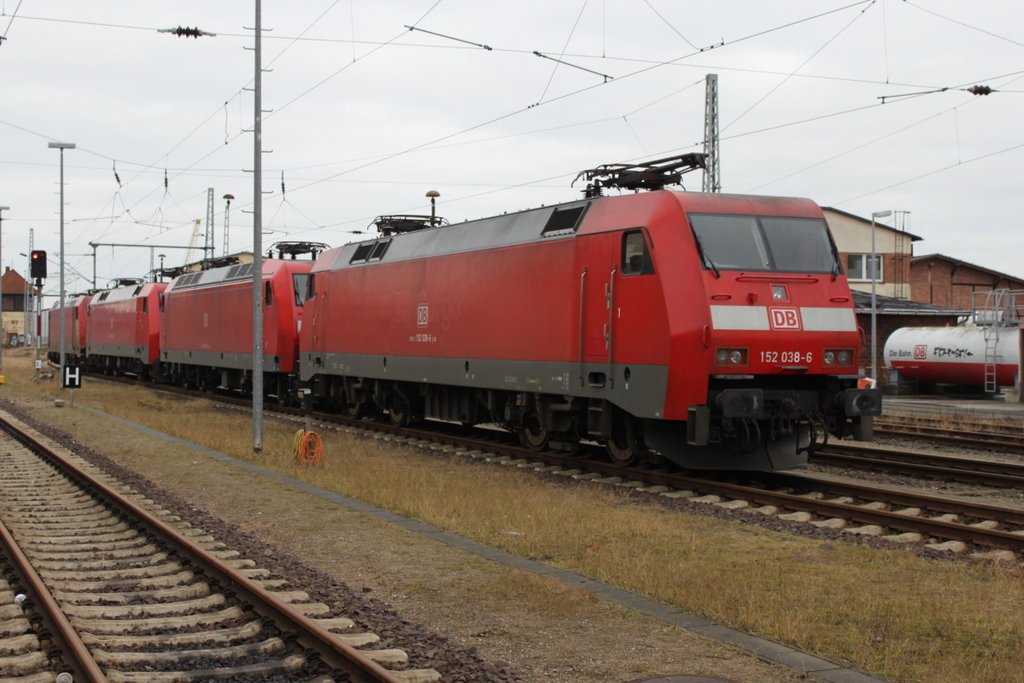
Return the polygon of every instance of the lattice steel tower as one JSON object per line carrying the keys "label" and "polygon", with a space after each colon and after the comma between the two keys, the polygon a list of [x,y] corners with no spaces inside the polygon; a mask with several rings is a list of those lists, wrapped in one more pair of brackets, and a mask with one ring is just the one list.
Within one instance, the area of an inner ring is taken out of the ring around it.
{"label": "lattice steel tower", "polygon": [[702,191],[707,192],[721,192],[719,161],[719,129],[718,106],[718,79],[717,74],[706,74],[706,85],[705,128],[703,150],[705,155],[706,163],[703,175],[703,182]]}
{"label": "lattice steel tower", "polygon": [[208,188],[207,199],[206,221],[204,245],[202,258],[205,260],[213,257],[214,253],[214,188]]}

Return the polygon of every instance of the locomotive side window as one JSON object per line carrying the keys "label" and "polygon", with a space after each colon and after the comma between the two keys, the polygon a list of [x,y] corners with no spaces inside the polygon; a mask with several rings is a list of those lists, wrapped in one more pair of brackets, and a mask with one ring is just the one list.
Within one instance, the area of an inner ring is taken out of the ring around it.
{"label": "locomotive side window", "polygon": [[373,242],[368,244],[362,244],[357,247],[349,263],[356,263],[365,261],[368,257],[373,247]]}
{"label": "locomotive side window", "polygon": [[374,246],[367,260],[372,261],[377,261],[383,258],[392,240],[388,239],[377,242]]}
{"label": "locomotive side window", "polygon": [[310,298],[307,293],[308,281],[310,278],[309,274],[305,273],[299,273],[297,274],[293,274],[293,284],[295,305],[299,307],[303,306],[304,298]]}
{"label": "locomotive side window", "polygon": [[270,281],[264,282],[264,301],[265,305],[269,307],[273,305],[272,286]]}
{"label": "locomotive side window", "polygon": [[309,274],[306,282],[305,299],[310,300],[314,299],[316,294],[315,280],[316,276],[314,273]]}
{"label": "locomotive side window", "polygon": [[544,237],[574,233],[579,227],[582,218],[590,203],[562,209],[554,210],[542,230],[541,236]]}
{"label": "locomotive side window", "polygon": [[643,234],[640,230],[624,233],[622,241],[621,271],[624,276],[628,276],[644,274],[651,274],[655,273]]}

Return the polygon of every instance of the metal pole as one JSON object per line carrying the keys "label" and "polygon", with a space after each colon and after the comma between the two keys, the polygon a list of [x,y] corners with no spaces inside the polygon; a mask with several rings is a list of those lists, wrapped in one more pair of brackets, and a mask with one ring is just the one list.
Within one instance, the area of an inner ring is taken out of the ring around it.
{"label": "metal pole", "polygon": [[31,304],[32,300],[30,292],[30,270],[32,235],[32,229],[30,229],[30,236],[29,240],[30,244],[29,256],[27,258],[27,268],[25,272],[26,277],[24,279],[25,283],[23,305],[23,321],[24,343],[27,347],[31,338],[29,334],[32,305]]}
{"label": "metal pole", "polygon": [[261,160],[262,150],[261,71],[261,0],[255,0],[255,67],[254,90],[254,185],[253,270],[253,379],[252,383],[253,429],[253,453],[258,454],[262,453],[263,439],[263,328],[262,301],[262,189],[261,177],[262,165]]}
{"label": "metal pole", "polygon": [[222,197],[226,200],[224,219],[223,253],[222,256],[227,256],[229,253],[229,213],[231,202],[234,198],[232,194],[227,194]]}
{"label": "metal pole", "polygon": [[10,210],[10,207],[4,206],[0,206],[0,371],[2,371],[2,348],[4,340],[3,321],[3,310],[2,301],[3,297],[2,282],[3,271],[2,264],[2,212],[6,210]]}
{"label": "metal pole", "polygon": [[871,216],[871,237],[872,249],[870,266],[871,282],[871,360],[872,376],[877,385],[879,378],[877,363],[877,295],[876,291],[877,279],[876,230],[875,222],[877,218],[891,216],[891,210],[886,211],[874,212]]}
{"label": "metal pole", "polygon": [[75,149],[75,143],[68,143],[50,142],[48,148],[58,148],[60,152],[60,224],[59,236],[60,246],[59,276],[60,280],[59,291],[60,312],[59,317],[60,330],[59,339],[60,348],[59,369],[59,382],[63,384],[65,365],[65,295],[64,220],[64,172],[63,155],[65,149]]}

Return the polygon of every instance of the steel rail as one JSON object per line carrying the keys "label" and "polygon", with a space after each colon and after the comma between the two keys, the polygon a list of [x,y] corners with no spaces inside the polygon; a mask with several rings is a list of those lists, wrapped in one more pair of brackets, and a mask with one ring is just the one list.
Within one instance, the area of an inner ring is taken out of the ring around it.
{"label": "steel rail", "polygon": [[348,675],[354,683],[402,683],[401,679],[336,637],[314,621],[254,582],[225,562],[205,551],[197,544],[148,512],[51,450],[47,445],[7,420],[4,415],[0,415],[0,425],[17,439],[76,483],[86,488],[125,515],[127,525],[139,525],[141,534],[165,544],[219,583],[224,591],[252,604],[257,611],[273,618],[281,630],[295,632],[298,643],[318,653],[324,662]]}
{"label": "steel rail", "polygon": [[1024,437],[1008,433],[953,430],[944,427],[919,425],[893,425],[876,423],[874,430],[875,434],[896,437],[915,437],[937,442],[969,448],[986,449],[997,449],[1017,453],[1024,453]]}
{"label": "steel rail", "polygon": [[926,428],[909,426],[896,429],[889,429],[877,426],[873,433],[889,436],[912,436],[954,445],[961,445],[969,449],[998,449],[1015,453],[1024,453],[1024,441],[1017,439],[998,438],[1005,435],[999,434],[989,435],[982,432],[959,432],[934,428]]}
{"label": "steel rail", "polygon": [[79,683],[107,683],[107,678],[93,658],[88,648],[71,625],[65,614],[4,523],[0,520],[0,541],[16,575],[27,589],[26,597],[41,609],[35,612],[46,629],[45,633],[36,631],[41,641],[48,635],[57,642],[63,663],[71,670],[74,680]]}

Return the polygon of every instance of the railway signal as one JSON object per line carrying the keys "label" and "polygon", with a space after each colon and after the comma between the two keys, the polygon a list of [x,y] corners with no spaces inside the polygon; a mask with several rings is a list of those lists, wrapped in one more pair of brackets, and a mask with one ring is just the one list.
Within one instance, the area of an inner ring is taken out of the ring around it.
{"label": "railway signal", "polygon": [[47,256],[46,251],[40,250],[34,250],[31,252],[30,265],[30,277],[37,280],[47,279]]}

